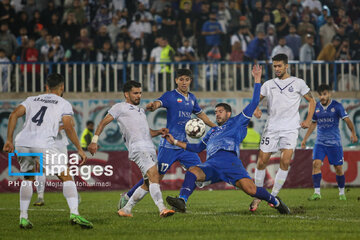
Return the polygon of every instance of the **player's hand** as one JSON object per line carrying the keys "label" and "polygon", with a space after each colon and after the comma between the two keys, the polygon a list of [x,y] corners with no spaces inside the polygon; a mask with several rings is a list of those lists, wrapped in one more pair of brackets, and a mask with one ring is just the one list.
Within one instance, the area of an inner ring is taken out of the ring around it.
{"label": "player's hand", "polygon": [[352,134],[350,138],[351,142],[354,143],[358,142],[358,136],[357,138],[356,134]]}
{"label": "player's hand", "polygon": [[78,152],[78,155],[81,157],[82,161],[81,160],[80,166],[82,166],[87,161],[87,157],[85,153],[81,148]]}
{"label": "player's hand", "polygon": [[174,140],[175,140],[173,136],[171,135],[173,134],[168,133],[165,137],[168,142],[173,145],[174,145]]}
{"label": "player's hand", "polygon": [[161,135],[164,137],[169,133],[169,129],[167,128],[162,128],[159,130]]}
{"label": "player's hand", "polygon": [[9,153],[14,152],[14,146],[12,142],[8,141],[6,141],[5,145],[4,143],[3,151]]}
{"label": "player's hand", "polygon": [[261,83],[262,69],[263,68],[259,65],[254,65],[252,71],[252,76],[254,77],[255,83]]}
{"label": "player's hand", "polygon": [[260,119],[262,115],[262,111],[257,107],[254,112],[253,114],[256,118]]}
{"label": "player's hand", "polygon": [[303,121],[300,125],[301,125],[301,128],[305,129],[310,127],[311,123],[310,121],[305,121],[307,120]]}
{"label": "player's hand", "polygon": [[93,155],[95,154],[98,148],[98,147],[97,143],[93,143],[93,142],[89,144],[88,148],[87,148],[89,152]]}
{"label": "player's hand", "polygon": [[155,105],[152,101],[150,104],[149,102],[146,106],[146,110],[150,111],[154,111],[155,109],[154,110]]}
{"label": "player's hand", "polygon": [[303,140],[301,143],[301,148],[304,149],[306,148],[306,141]]}

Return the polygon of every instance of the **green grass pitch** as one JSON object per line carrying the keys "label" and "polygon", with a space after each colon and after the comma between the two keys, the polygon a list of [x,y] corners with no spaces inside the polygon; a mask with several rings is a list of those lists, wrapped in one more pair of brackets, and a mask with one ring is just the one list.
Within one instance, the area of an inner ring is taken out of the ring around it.
{"label": "green grass pitch", "polygon": [[[134,218],[122,218],[116,215],[116,207],[120,192],[116,191],[108,192],[80,192],[82,201],[79,207],[81,215],[94,223],[94,229],[82,229],[78,226],[73,226],[68,223],[69,213],[65,199],[61,192],[53,193],[45,193],[45,206],[39,207],[30,206],[29,219],[34,224],[34,228],[30,230],[19,229],[19,195],[15,193],[0,194],[0,239],[126,239],[142,239],[146,240],[155,239],[210,239],[318,239],[360,239],[360,188],[347,188],[347,201],[338,201],[338,191],[335,187],[329,189],[322,189],[322,200],[311,202],[306,198],[313,193],[313,189],[283,189],[279,195],[292,210],[292,214],[287,216],[281,215],[274,209],[271,208],[263,201],[256,213],[252,213],[247,210],[252,199],[240,190],[214,191],[195,191],[188,202],[188,211],[185,215],[178,213],[171,217],[163,219],[159,217],[157,209],[148,194],[133,210]],[[164,200],[167,195],[175,196],[178,191],[163,191]],[[34,195],[32,203],[36,200]]]}

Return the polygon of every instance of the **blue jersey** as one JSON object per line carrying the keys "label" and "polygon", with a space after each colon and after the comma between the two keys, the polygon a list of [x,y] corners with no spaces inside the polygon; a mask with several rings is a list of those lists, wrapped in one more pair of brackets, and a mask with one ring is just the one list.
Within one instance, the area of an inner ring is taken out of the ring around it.
{"label": "blue jersey", "polygon": [[[197,114],[201,113],[203,111],[199,106],[196,98],[193,94],[189,92],[187,97],[185,96],[175,89],[176,90],[166,92],[156,101],[160,101],[162,107],[167,109],[167,127],[172,135],[177,139],[183,142],[188,142],[186,137],[185,126],[188,120],[190,120],[192,113]],[[160,146],[163,147],[175,149],[181,149],[179,147],[172,145],[165,140],[163,137],[160,142]]]}
{"label": "blue jersey", "polygon": [[338,101],[332,100],[330,104],[326,108],[319,102],[317,102],[315,110],[313,117],[313,122],[317,122],[317,133],[316,144],[327,146],[342,146],[341,141],[341,137],[339,127],[339,119],[343,119],[349,116],[347,114],[343,107]]}

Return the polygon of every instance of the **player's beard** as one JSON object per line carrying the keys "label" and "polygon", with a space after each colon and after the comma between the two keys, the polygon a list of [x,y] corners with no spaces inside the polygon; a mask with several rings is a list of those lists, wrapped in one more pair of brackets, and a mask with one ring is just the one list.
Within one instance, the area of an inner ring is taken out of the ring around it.
{"label": "player's beard", "polygon": [[285,71],[283,72],[276,76],[280,79],[282,79],[286,72]]}

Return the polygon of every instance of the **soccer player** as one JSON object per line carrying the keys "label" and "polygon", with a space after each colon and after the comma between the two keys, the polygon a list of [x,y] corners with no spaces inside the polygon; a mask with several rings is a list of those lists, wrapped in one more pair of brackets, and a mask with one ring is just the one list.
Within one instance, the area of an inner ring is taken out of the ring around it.
{"label": "soccer player", "polygon": [[320,184],[322,176],[321,169],[322,162],[326,155],[330,164],[333,165],[336,171],[336,179],[339,190],[339,200],[346,200],[345,189],[345,176],[342,168],[343,162],[343,151],[341,141],[341,137],[339,129],[339,120],[342,119],[346,122],[347,126],[351,132],[350,141],[355,144],[358,140],[353,123],[349,118],[342,104],[336,101],[331,99],[330,86],[323,84],[319,86],[317,91],[319,95],[320,101],[317,102],[315,112],[312,119],[313,120],[301,144],[302,149],[306,147],[306,142],[308,138],[317,126],[317,136],[313,152],[313,160],[312,177],[315,192],[307,199],[311,201],[321,199],[320,188]]}
{"label": "soccer player", "polygon": [[153,130],[149,128],[144,109],[139,107],[142,92],[140,83],[135,81],[129,81],[124,84],[123,90],[126,101],[116,104],[110,109],[105,117],[100,123],[97,128],[94,136],[88,148],[91,154],[96,153],[98,147],[97,142],[99,136],[102,132],[106,125],[116,119],[119,125],[124,138],[124,141],[129,152],[129,159],[137,164],[143,176],[146,180],[144,184],[136,190],[125,206],[117,211],[119,216],[128,217],[132,217],[131,211],[134,206],[138,202],[149,192],[154,202],[157,206],[160,212],[160,217],[165,217],[173,215],[175,212],[166,208],[163,202],[162,195],[160,188],[160,176],[158,172],[157,165],[156,150],[151,138],[168,132],[168,129],[164,128],[159,130]]}
{"label": "soccer player", "polygon": [[[279,192],[286,180],[291,158],[297,143],[299,128],[307,128],[310,126],[312,117],[315,109],[315,102],[309,88],[303,80],[288,74],[288,57],[284,54],[277,54],[272,59],[272,64],[276,74],[276,78],[266,81],[261,88],[260,101],[266,97],[267,101],[268,119],[264,130],[262,136],[255,175],[255,183],[257,187],[263,187],[266,170],[267,165],[272,153],[276,152],[280,149],[281,153],[280,162],[280,167],[276,175],[272,192],[272,196],[277,196]],[[299,107],[302,95],[309,103],[307,117],[304,121],[300,123]],[[262,200],[255,198],[250,205],[249,211],[255,211]],[[262,112],[258,109],[255,116],[260,117]]]}
{"label": "soccer player", "polygon": [[[66,133],[77,149],[82,160],[81,164],[85,164],[86,156],[80,145],[78,138],[72,123],[72,118],[73,112],[71,104],[61,97],[64,91],[64,78],[55,72],[47,77],[46,94],[29,97],[16,108],[11,114],[9,120],[7,140],[3,150],[6,152],[14,152],[13,137],[14,130],[18,119],[26,114],[26,119],[23,128],[15,138],[15,148],[20,153],[43,153],[44,155],[44,165],[49,172],[46,174],[55,174],[63,183],[63,193],[70,209],[70,220],[72,224],[78,224],[89,229],[93,227],[92,223],[79,215],[78,208],[78,194],[76,186],[70,174],[64,159],[57,157],[60,153],[55,144],[55,139],[58,134],[59,128],[59,122],[63,122]],[[20,189],[20,228],[32,228],[32,224],[28,219],[28,209],[33,192],[33,176],[24,176]],[[17,157],[20,165],[20,171],[24,173],[30,172],[34,172],[36,163],[38,161],[37,157],[26,156]],[[50,161],[45,161],[48,156],[52,158]]]}
{"label": "soccer player", "polygon": [[[153,102],[146,105],[147,110],[154,111],[161,107],[165,108],[167,111],[167,124],[166,126],[176,138],[184,142],[188,142],[186,137],[185,128],[186,122],[191,119],[192,113],[204,121],[204,123],[211,127],[216,126],[202,110],[199,106],[196,97],[188,91],[192,80],[192,72],[188,69],[178,69],[176,72],[176,76],[175,81],[177,85],[177,89],[166,92],[159,98]],[[166,139],[162,138],[159,146],[158,157],[158,170],[162,178],[175,161],[179,161],[186,169],[201,163],[199,156],[195,153],[185,151],[179,147],[168,143]],[[141,179],[131,190],[126,193],[121,195],[118,208],[122,208],[127,202],[137,188],[143,184],[143,179]]]}
{"label": "soccer player", "polygon": [[200,152],[207,149],[207,161],[191,168],[186,172],[184,182],[180,191],[180,198],[175,198],[168,196],[166,200],[169,204],[175,208],[185,212],[186,208],[186,203],[196,186],[195,181],[203,182],[208,181],[214,183],[224,181],[243,190],[243,191],[251,196],[268,201],[273,204],[281,214],[290,214],[289,208],[277,197],[272,196],[267,190],[261,187],[257,187],[251,179],[239,158],[239,145],[245,137],[247,133],[247,126],[259,102],[261,83],[262,68],[258,66],[254,66],[252,72],[255,79],[255,83],[253,97],[251,103],[237,116],[231,118],[231,107],[225,103],[220,103],[216,105],[215,110],[216,119],[218,126],[211,128],[199,144],[192,144],[180,141],[176,139],[169,133],[166,137],[169,143],[192,152]]}

